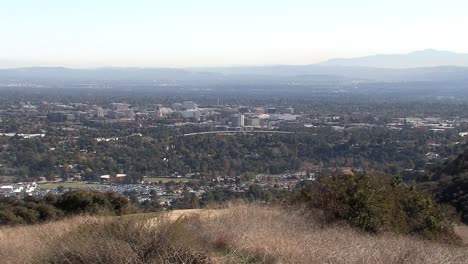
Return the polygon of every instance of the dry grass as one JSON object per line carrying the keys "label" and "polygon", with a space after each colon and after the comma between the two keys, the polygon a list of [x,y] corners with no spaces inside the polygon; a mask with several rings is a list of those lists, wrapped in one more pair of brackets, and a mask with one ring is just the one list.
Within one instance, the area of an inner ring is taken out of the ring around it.
{"label": "dry grass", "polygon": [[224,214],[200,221],[196,229],[201,230],[203,239],[212,245],[215,250],[220,250],[225,252],[224,256],[220,257],[220,262],[227,262],[294,263],[397,263],[467,263],[468,257],[468,248],[464,248],[438,244],[407,237],[399,237],[390,235],[378,236],[373,236],[356,232],[350,229],[341,227],[323,227],[318,223],[303,217],[297,213],[281,209],[256,205],[240,205],[227,210]]}
{"label": "dry grass", "polygon": [[13,227],[7,227],[0,229],[0,263],[107,263],[111,264],[125,263],[129,264],[146,263],[209,263],[205,254],[195,237],[191,236],[185,227],[186,218],[181,217],[177,219],[165,216],[170,214],[163,214],[155,220],[151,219],[151,225],[147,225],[149,217],[155,218],[153,213],[146,215],[135,215],[131,217],[77,217],[40,225],[36,225]]}
{"label": "dry grass", "polygon": [[95,217],[83,216],[66,219],[60,221],[43,224],[25,226],[9,227],[4,227],[0,228],[0,255],[1,263],[32,263],[37,260],[37,257],[50,249],[50,244],[80,226],[87,223],[95,223],[99,220]]}
{"label": "dry grass", "polygon": [[166,218],[159,218],[157,225],[147,226],[145,217],[138,220],[114,219],[105,224],[98,225],[90,224],[83,225],[71,232],[65,237],[56,241],[54,245],[55,251],[45,255],[43,262],[60,264],[83,263],[139,264],[143,263],[154,264],[158,263],[185,264],[207,263],[207,257],[202,247],[195,238],[197,236],[190,236],[183,219],[171,221]]}
{"label": "dry grass", "polygon": [[[349,228],[334,226],[324,226],[318,217],[306,217],[296,210],[292,210],[260,205],[244,205],[240,204],[221,210],[196,210],[176,211],[157,215],[153,214],[106,218],[78,217],[40,225],[5,228],[0,229],[0,263],[7,263],[247,263],[398,263],[468,263],[468,247],[458,247],[434,243],[413,238],[390,235],[373,236],[357,232]],[[457,227],[457,234],[468,237],[468,227]]]}

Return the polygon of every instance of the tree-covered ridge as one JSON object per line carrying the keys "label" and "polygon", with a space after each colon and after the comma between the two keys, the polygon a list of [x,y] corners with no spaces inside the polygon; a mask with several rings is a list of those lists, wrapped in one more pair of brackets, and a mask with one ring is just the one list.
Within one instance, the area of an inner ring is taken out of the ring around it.
{"label": "tree-covered ridge", "polygon": [[463,222],[468,223],[468,147],[465,147],[465,151],[456,158],[448,162],[432,175],[432,179],[439,181],[435,190],[436,196],[440,202],[448,203],[455,207],[461,215]]}
{"label": "tree-covered ridge", "polygon": [[382,128],[356,128],[342,132],[327,128],[313,128],[285,135],[238,135],[234,136],[210,135],[183,137],[182,133],[193,132],[197,129],[151,128],[135,129],[123,128],[104,128],[97,130],[84,129],[72,131],[49,129],[45,137],[29,139],[0,137],[1,175],[13,175],[24,181],[29,175],[32,179],[43,176],[49,179],[59,176],[65,179],[79,174],[85,180],[98,180],[100,175],[107,174],[127,173],[131,182],[140,181],[143,175],[169,175],[176,172],[182,175],[199,172],[204,176],[235,175],[246,173],[283,173],[289,171],[343,167],[351,167],[371,171],[381,171],[391,174],[399,173],[407,169],[424,169],[428,163],[426,153],[435,152],[442,157],[452,155],[460,151],[461,146],[449,143],[457,139],[458,134],[451,132],[435,132],[424,129],[411,129],[393,130]]}

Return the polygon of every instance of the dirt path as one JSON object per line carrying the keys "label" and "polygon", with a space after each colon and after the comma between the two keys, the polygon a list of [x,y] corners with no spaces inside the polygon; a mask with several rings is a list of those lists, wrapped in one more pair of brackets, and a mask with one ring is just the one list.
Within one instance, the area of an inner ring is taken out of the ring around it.
{"label": "dirt path", "polygon": [[456,234],[460,236],[463,239],[464,243],[464,244],[468,245],[468,226],[466,225],[462,225],[460,226],[455,226],[455,230]]}
{"label": "dirt path", "polygon": [[177,210],[171,211],[167,213],[169,219],[174,220],[178,219],[181,217],[199,216],[205,218],[213,217],[218,216],[227,210],[223,209],[219,209],[215,210],[209,209],[185,209],[183,210]]}
{"label": "dirt path", "polygon": [[215,210],[209,209],[180,209],[182,210],[177,210],[169,211],[162,213],[148,220],[148,227],[151,227],[156,225],[162,221],[168,220],[171,222],[186,217],[192,217],[194,216],[199,217],[203,219],[206,219],[211,217],[215,217],[220,215],[224,212],[226,212],[226,209],[219,209]]}

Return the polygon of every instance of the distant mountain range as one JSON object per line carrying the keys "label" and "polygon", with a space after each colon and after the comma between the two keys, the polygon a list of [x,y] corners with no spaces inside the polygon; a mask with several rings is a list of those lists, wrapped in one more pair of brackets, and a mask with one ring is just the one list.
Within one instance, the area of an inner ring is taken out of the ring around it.
{"label": "distant mountain range", "polygon": [[468,54],[456,53],[448,51],[443,51],[428,49],[427,50],[417,51],[408,54],[376,55],[356,58],[344,59],[332,59],[322,63],[320,65],[337,66],[367,67],[384,68],[416,68],[427,67],[450,66],[455,66],[468,67]]}
{"label": "distant mountain range", "polygon": [[200,67],[180,69],[168,68],[114,68],[74,69],[59,67],[36,67],[12,69],[0,69],[0,83],[21,82],[115,82],[123,81],[131,82],[187,84],[246,84],[300,84],[335,83],[353,81],[468,81],[468,54],[459,54],[451,52],[431,50],[425,50],[403,55],[379,55],[350,59],[334,59],[318,64],[293,66],[289,65],[235,67]]}

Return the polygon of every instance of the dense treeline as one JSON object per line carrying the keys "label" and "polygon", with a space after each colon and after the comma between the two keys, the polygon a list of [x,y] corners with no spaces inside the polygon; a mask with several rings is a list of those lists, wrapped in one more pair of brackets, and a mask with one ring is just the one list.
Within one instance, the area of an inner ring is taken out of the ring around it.
{"label": "dense treeline", "polygon": [[49,194],[43,197],[33,196],[28,196],[23,199],[7,198],[0,198],[0,225],[34,224],[59,219],[68,216],[80,214],[85,214],[94,215],[98,214],[113,215],[120,215],[137,212],[138,210],[134,205],[130,203],[128,199],[113,192],[102,192],[83,190],[72,190],[60,196]]}
{"label": "dense treeline", "polygon": [[195,194],[188,192],[184,192],[181,198],[173,200],[171,207],[173,209],[183,209],[204,208],[211,205],[218,205],[223,204],[229,201],[259,202],[274,203],[280,203],[286,200],[291,194],[291,192],[283,189],[263,187],[253,183],[246,191],[238,192],[220,187],[215,188],[211,190],[207,190],[201,197],[197,197]]}
{"label": "dense treeline", "polygon": [[[17,176],[21,180],[28,176],[35,178],[42,176],[51,179],[58,175],[63,178],[68,178],[79,173],[85,180],[96,181],[103,174],[126,173],[130,175],[128,182],[136,182],[142,179],[143,175],[169,175],[176,172],[180,174],[199,172],[204,176],[235,175],[247,173],[283,173],[289,171],[343,167],[360,168],[367,171],[374,170],[394,174],[399,173],[406,169],[424,169],[428,161],[425,153],[436,152],[441,157],[453,155],[461,151],[461,145],[449,143],[459,140],[457,133],[452,131],[436,132],[425,129],[412,129],[392,130],[382,127],[349,129],[343,132],[335,131],[331,128],[315,128],[293,134],[283,135],[196,136],[188,137],[173,136],[182,131],[171,128],[80,130],[71,132],[51,129],[44,138],[24,139],[18,137],[0,138],[0,155],[3,164],[0,170],[0,174]],[[112,141],[98,141],[97,138],[119,138]]]}
{"label": "dense treeline", "polygon": [[468,146],[465,146],[465,151],[455,158],[448,161],[442,166],[436,169],[430,174],[418,179],[422,188],[432,191],[440,202],[452,205],[460,215],[463,222],[468,224]]}

